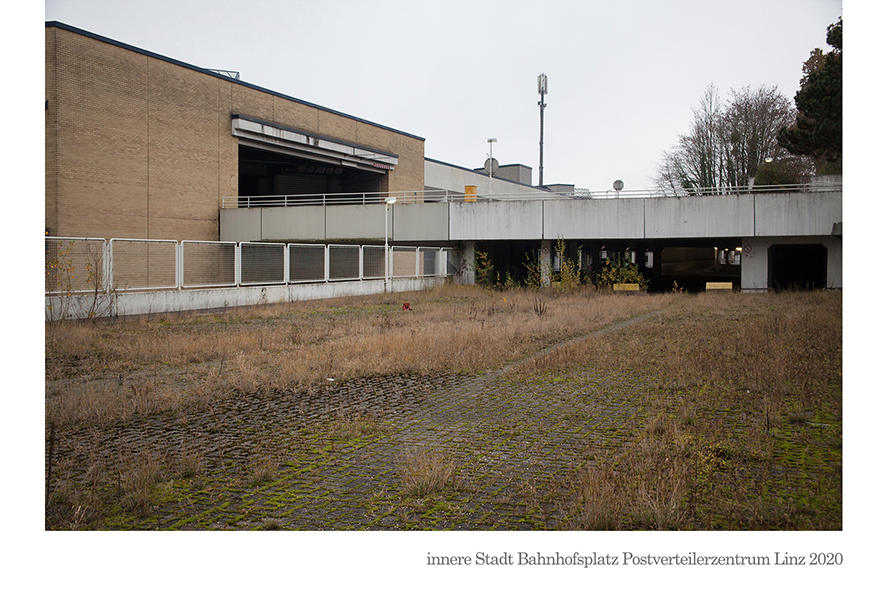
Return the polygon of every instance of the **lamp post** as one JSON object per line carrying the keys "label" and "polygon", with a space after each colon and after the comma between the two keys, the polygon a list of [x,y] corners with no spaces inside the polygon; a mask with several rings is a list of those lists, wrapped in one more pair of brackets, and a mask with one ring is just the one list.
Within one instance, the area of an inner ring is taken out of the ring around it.
{"label": "lamp post", "polygon": [[489,144],[489,150],[488,159],[486,163],[486,167],[488,174],[488,194],[491,195],[492,191],[492,178],[497,168],[497,163],[493,157],[493,143],[497,142],[497,138],[490,138],[487,140]]}
{"label": "lamp post", "polygon": [[388,243],[388,218],[390,209],[393,204],[396,203],[396,197],[390,196],[385,201],[385,285],[386,291],[390,291],[390,259]]}

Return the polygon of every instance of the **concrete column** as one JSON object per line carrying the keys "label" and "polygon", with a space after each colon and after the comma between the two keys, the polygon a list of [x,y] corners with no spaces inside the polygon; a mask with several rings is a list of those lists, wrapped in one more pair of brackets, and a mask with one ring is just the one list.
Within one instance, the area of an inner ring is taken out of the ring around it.
{"label": "concrete column", "polygon": [[742,241],[741,270],[741,292],[765,292],[768,288],[768,248],[772,242],[759,238],[746,238]]}
{"label": "concrete column", "polygon": [[553,246],[551,240],[542,240],[541,245],[539,261],[541,276],[541,284],[546,287],[551,285]]}
{"label": "concrete column", "polygon": [[462,280],[463,284],[470,285],[475,285],[475,241],[465,241],[465,245],[462,263],[462,272],[463,270]]}

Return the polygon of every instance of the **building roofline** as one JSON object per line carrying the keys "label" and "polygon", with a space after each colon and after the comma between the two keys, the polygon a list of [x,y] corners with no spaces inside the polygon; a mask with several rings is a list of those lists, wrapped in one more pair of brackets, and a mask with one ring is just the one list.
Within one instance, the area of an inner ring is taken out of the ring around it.
{"label": "building roofline", "polygon": [[193,65],[146,50],[56,21],[45,21],[45,28],[57,28],[153,58],[224,80],[228,82],[270,94],[302,105],[321,110],[328,113],[340,116],[415,139],[425,141],[425,138],[332,109],[256,85],[229,77],[212,70]]}
{"label": "building roofline", "polygon": [[[485,178],[488,178],[488,173],[483,173],[476,170],[438,160],[431,158],[425,157],[425,161],[427,161],[472,173]],[[542,190],[538,186],[522,183],[508,179],[493,176],[494,180],[515,184],[521,186]],[[510,166],[517,166],[515,165],[526,166],[521,164],[511,164]],[[527,166],[525,167],[529,168],[531,167]]]}

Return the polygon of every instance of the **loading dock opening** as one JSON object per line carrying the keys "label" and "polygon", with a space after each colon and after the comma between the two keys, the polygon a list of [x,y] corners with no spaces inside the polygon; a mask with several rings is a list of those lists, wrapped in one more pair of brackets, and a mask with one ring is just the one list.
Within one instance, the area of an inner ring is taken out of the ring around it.
{"label": "loading dock opening", "polygon": [[822,244],[775,244],[770,247],[768,252],[769,272],[768,283],[770,288],[778,290],[785,289],[810,289],[825,288],[827,284],[827,248]]}
{"label": "loading dock opening", "polygon": [[[320,161],[240,145],[239,150],[239,197],[250,197],[280,195],[358,194],[380,192],[383,171],[371,172]],[[260,201],[250,199],[253,206]]]}

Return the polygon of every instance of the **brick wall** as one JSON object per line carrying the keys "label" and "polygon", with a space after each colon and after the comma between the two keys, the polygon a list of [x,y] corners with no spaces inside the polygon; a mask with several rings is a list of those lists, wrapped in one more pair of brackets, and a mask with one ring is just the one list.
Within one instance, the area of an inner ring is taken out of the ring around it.
{"label": "brick wall", "polygon": [[238,143],[231,133],[231,114],[240,114],[400,155],[399,164],[382,184],[382,191],[422,190],[424,182],[424,142],[417,138],[294,101],[266,91],[198,71],[58,26],[45,28],[46,140],[45,208],[47,229],[52,235],[160,239],[218,240],[218,211],[224,198],[238,195]]}

